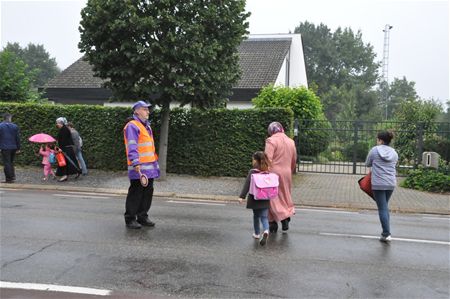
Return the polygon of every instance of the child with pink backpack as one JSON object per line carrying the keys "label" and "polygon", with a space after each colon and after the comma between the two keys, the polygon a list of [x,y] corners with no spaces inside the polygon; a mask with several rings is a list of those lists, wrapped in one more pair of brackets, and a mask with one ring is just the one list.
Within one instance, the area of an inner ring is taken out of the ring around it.
{"label": "child with pink backpack", "polygon": [[[271,200],[276,198],[278,194],[278,175],[268,172],[269,166],[269,162],[267,157],[264,152],[258,151],[253,154],[252,159],[253,168],[249,172],[238,200],[241,204],[243,199],[247,196],[247,204],[246,208],[253,210],[253,219],[254,229],[253,238],[258,239],[261,246],[265,245],[269,236],[269,229],[268,214]],[[261,235],[260,226],[260,221],[263,228],[263,232]]]}

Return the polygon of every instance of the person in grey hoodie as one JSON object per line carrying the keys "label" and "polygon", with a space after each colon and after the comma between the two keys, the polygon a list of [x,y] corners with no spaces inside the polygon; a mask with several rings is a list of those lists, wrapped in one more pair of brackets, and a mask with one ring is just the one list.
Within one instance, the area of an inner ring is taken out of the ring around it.
{"label": "person in grey hoodie", "polygon": [[371,179],[372,189],[378,209],[378,213],[382,228],[382,233],[379,241],[387,242],[391,240],[390,223],[389,209],[388,206],[389,200],[397,184],[396,175],[396,165],[398,161],[398,153],[389,145],[393,137],[393,133],[388,131],[378,133],[377,138],[377,145],[370,150],[366,160],[366,166],[371,168]]}

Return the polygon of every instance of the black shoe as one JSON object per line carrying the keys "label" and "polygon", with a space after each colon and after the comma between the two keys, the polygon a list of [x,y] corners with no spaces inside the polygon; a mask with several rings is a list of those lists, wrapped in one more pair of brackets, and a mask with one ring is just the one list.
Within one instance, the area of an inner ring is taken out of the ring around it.
{"label": "black shoe", "polygon": [[269,225],[269,231],[272,233],[276,233],[278,229],[278,225],[277,222],[270,222]]}
{"label": "black shoe", "polygon": [[14,181],[12,180],[6,180],[4,181],[0,182],[2,183],[14,183]]}
{"label": "black shoe", "polygon": [[263,234],[263,235],[260,241],[260,245],[262,246],[266,245],[268,237],[269,237],[269,234],[266,230]]}
{"label": "black shoe", "polygon": [[78,179],[80,177],[81,173],[77,173],[75,177],[75,179]]}
{"label": "black shoe", "polygon": [[151,221],[147,218],[143,219],[138,219],[137,222],[143,226],[152,227],[156,226],[155,225],[155,223]]}
{"label": "black shoe", "polygon": [[282,225],[282,231],[287,231],[289,228],[290,217],[288,218],[287,218],[281,221]]}
{"label": "black shoe", "polygon": [[141,224],[140,224],[135,220],[133,220],[131,221],[127,223],[126,222],[126,227],[130,229],[140,229],[142,227]]}

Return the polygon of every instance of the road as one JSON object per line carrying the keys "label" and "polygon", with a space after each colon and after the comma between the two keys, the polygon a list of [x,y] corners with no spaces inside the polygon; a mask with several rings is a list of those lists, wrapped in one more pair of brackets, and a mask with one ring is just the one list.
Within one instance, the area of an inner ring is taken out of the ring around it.
{"label": "road", "polygon": [[[28,191],[22,190],[0,189],[1,207],[1,282],[46,284],[107,290],[114,296],[149,298],[179,297],[184,298],[430,298],[449,298],[450,267],[449,262],[450,243],[449,238],[450,218],[445,216],[413,214],[391,214],[392,230],[394,239],[390,245],[378,241],[380,227],[376,213],[367,211],[355,212],[326,209],[298,209],[288,234],[271,234],[267,246],[262,247],[252,239],[252,213],[243,206],[233,203],[201,201],[182,201],[155,199],[149,216],[157,223],[154,229],[127,230],[123,223],[124,199],[120,196],[71,192]],[[1,298],[12,298],[20,291],[2,288]]]}

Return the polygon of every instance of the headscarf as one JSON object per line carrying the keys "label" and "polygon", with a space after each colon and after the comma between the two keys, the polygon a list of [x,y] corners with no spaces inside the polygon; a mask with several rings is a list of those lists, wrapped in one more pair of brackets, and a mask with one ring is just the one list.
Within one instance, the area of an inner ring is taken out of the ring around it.
{"label": "headscarf", "polygon": [[273,122],[269,124],[268,128],[268,132],[269,136],[271,136],[277,133],[284,133],[284,130],[282,125],[278,122]]}
{"label": "headscarf", "polygon": [[67,125],[67,123],[68,123],[66,118],[64,117],[60,117],[56,119],[56,123],[62,124],[63,125]]}

